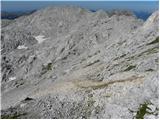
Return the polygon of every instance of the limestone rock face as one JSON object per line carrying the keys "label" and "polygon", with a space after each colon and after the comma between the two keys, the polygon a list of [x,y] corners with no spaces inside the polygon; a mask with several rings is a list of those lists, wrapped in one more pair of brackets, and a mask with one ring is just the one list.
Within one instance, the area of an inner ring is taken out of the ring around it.
{"label": "limestone rock face", "polygon": [[[158,118],[158,78],[158,63],[159,41],[158,32],[159,34],[158,23],[159,20],[158,11],[155,12],[144,22],[128,12],[115,12],[115,14],[111,15],[104,11],[100,10],[96,12],[91,12],[85,9],[74,7],[49,7],[44,9],[37,11],[30,15],[21,17],[6,26],[2,27],[1,43],[2,63],[1,69],[2,71],[2,83],[1,87],[2,93],[2,118]],[[141,112],[145,110],[145,115]]]}

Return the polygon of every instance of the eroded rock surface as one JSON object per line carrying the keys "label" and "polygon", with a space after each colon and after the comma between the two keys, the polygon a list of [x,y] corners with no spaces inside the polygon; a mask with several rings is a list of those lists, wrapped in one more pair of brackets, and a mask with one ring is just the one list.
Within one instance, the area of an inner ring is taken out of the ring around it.
{"label": "eroded rock surface", "polygon": [[75,7],[50,7],[35,12],[32,14],[27,16],[23,16],[17,19],[12,23],[2,28],[1,42],[2,62],[2,84],[1,88],[2,92],[2,118],[158,118],[158,78],[158,64],[159,60],[158,56],[159,48],[158,23],[159,19],[158,12],[154,12],[148,20],[144,22],[128,12],[121,12],[119,13],[115,11],[113,15],[108,15],[108,13],[103,11],[91,12],[87,10]]}

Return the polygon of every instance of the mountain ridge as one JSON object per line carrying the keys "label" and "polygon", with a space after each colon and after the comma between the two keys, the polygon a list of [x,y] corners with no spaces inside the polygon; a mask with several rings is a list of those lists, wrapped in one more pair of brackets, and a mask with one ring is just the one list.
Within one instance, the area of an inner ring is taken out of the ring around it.
{"label": "mountain ridge", "polygon": [[[145,22],[136,18],[135,16],[127,16],[122,14],[110,16],[102,11],[92,12],[79,8],[74,7],[72,8],[49,8],[51,7],[35,12],[28,16],[18,18],[12,23],[2,28],[2,48],[2,103],[2,117],[12,117],[16,114],[17,118],[132,118],[136,117],[153,118],[157,118],[158,100],[158,45],[159,41],[158,34],[159,30],[158,25],[158,11],[153,13]],[[135,115],[141,107],[141,104],[145,104],[145,102],[153,114],[150,115],[146,113],[142,116]]]}

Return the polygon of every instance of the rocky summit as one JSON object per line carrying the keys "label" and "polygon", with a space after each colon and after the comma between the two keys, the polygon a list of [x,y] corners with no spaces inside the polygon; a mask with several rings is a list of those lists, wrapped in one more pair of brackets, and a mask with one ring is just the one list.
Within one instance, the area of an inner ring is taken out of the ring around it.
{"label": "rocky summit", "polygon": [[158,118],[159,108],[158,100],[159,94],[159,84],[158,67],[159,59],[158,55],[159,51],[159,20],[158,11],[155,11],[146,21],[136,18],[136,16],[126,11],[118,12],[111,14],[105,11],[101,10],[94,12],[84,9],[76,7],[66,7],[48,7],[37,11],[29,15],[22,16],[12,21],[2,21],[5,23],[1,28],[1,71],[2,81],[1,81],[2,103],[1,118],[58,118],[104,118],[108,119],[115,118],[147,118],[154,119]]}

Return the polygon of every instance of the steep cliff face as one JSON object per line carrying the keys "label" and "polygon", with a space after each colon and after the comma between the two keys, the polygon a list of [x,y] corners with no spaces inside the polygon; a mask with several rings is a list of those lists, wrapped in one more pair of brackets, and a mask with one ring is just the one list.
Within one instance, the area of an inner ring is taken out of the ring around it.
{"label": "steep cliff face", "polygon": [[144,22],[138,19],[134,15],[123,13],[117,13],[110,15],[103,11],[91,12],[84,9],[73,7],[50,7],[38,11],[28,16],[18,18],[12,23],[2,28],[2,44],[1,48],[2,56],[2,117],[33,118],[134,118],[158,118],[158,60],[159,43],[158,30],[158,12],[153,13],[148,20]]}

